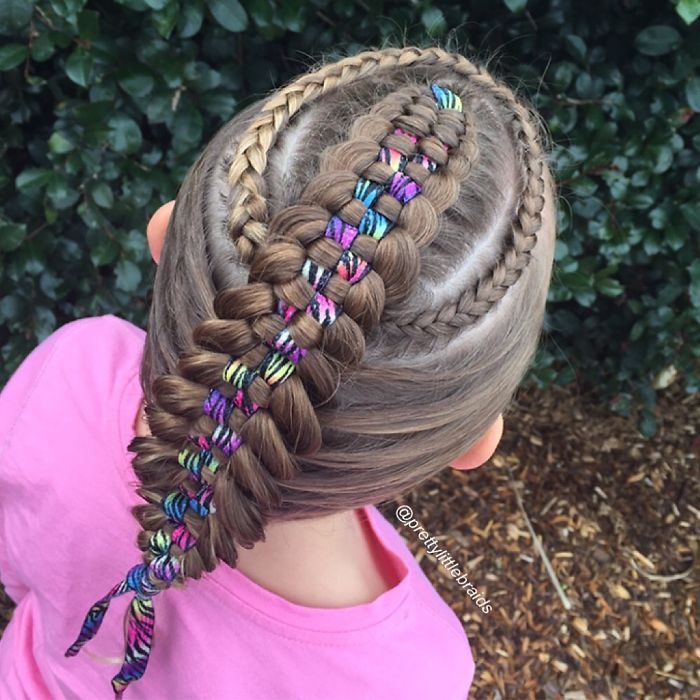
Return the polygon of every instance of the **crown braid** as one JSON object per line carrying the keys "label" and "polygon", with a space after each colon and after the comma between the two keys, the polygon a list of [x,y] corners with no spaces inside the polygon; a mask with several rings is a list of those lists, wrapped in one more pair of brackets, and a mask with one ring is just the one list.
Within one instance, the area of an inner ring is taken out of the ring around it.
{"label": "crown braid", "polygon": [[[136,593],[129,609],[125,662],[111,683],[117,697],[146,671],[155,621],[153,598],[161,590],[214,569],[220,559],[236,565],[236,543],[248,548],[264,538],[265,517],[280,501],[279,482],[292,479],[298,467],[293,454],[313,454],[321,446],[321,431],[305,386],[319,395],[327,395],[341,366],[359,364],[364,353],[364,336],[377,324],[386,303],[399,301],[410,292],[418,276],[418,248],[428,245],[436,234],[438,217],[458,196],[460,182],[468,173],[475,142],[460,95],[443,86],[432,85],[432,96],[415,86],[392,93],[355,124],[348,141],[330,150],[317,177],[307,185],[299,203],[281,211],[269,227],[269,241],[252,261],[249,286],[219,291],[213,303],[217,318],[203,321],[193,332],[198,350],[181,356],[175,373],[157,378],[152,387],[157,400],[148,410],[153,436],[144,439],[134,466],[143,484],[138,493],[150,503],[133,509],[144,530],[138,537],[145,559],[89,611],[78,638],[65,654],[72,657],[97,632],[112,598],[132,590]],[[172,482],[177,488],[164,496],[148,489],[149,478],[169,468],[168,456],[179,465]],[[305,441],[298,441],[300,422],[314,424]],[[198,483],[194,493],[185,484]]]}
{"label": "crown braid", "polygon": [[[513,226],[514,246],[510,256],[516,273],[505,275],[508,268],[497,264],[494,275],[482,282],[473,301],[467,297],[456,312],[471,323],[486,312],[520,276],[520,271],[527,263],[527,253],[535,244],[534,233],[541,225],[541,211],[544,205],[543,163],[537,161],[540,151],[530,109],[519,101],[508,87],[497,82],[491,74],[462,55],[447,52],[437,47],[425,48],[407,47],[400,49],[384,49],[380,51],[366,51],[325,66],[314,72],[303,76],[274,94],[263,106],[257,119],[250,125],[241,139],[237,155],[230,166],[228,183],[240,185],[240,194],[233,202],[228,222],[230,235],[234,240],[242,262],[248,265],[268,238],[266,188],[262,175],[266,169],[268,154],[280,132],[299,109],[330,90],[375,71],[408,66],[435,66],[450,69],[470,80],[476,86],[489,92],[512,112],[516,137],[521,141],[527,154],[528,183],[522,206],[518,213],[519,225]],[[410,335],[411,320],[404,319],[395,325]],[[416,326],[425,332],[429,319],[421,317]],[[445,311],[448,319],[451,312],[449,306]]]}

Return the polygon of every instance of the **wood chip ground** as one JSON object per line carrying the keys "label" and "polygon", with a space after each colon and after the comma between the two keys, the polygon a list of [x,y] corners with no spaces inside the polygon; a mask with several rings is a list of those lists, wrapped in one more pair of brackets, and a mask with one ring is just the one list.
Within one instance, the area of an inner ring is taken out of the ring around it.
{"label": "wood chip ground", "polygon": [[[446,548],[494,608],[485,615],[440,563],[427,553],[423,543],[395,517],[396,502],[379,507],[404,538],[437,590],[464,624],[477,666],[470,699],[479,700],[680,700],[700,698],[700,555],[698,551],[700,535],[700,395],[687,396],[674,384],[658,398],[658,435],[647,441],[636,429],[636,419],[616,416],[570,387],[521,388],[506,416],[503,439],[491,460],[475,472],[459,472],[449,469],[398,501],[411,507],[417,520]],[[12,615],[13,605],[0,586],[0,634]],[[538,538],[562,592],[560,596],[530,533],[527,520]]]}

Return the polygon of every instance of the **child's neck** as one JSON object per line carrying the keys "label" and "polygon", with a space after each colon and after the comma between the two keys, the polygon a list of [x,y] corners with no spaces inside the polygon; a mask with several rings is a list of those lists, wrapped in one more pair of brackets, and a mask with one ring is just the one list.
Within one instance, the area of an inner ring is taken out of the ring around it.
{"label": "child's neck", "polygon": [[398,583],[398,576],[381,545],[372,534],[369,524],[360,521],[360,511],[350,510],[315,519],[270,523],[266,528],[266,540],[258,543],[250,550],[238,547],[238,569],[249,578],[263,587],[294,603],[310,607],[346,607],[368,603]]}
{"label": "child's neck", "polygon": [[[382,546],[373,534],[370,525],[360,519],[360,511],[349,510],[318,518],[270,523],[266,528],[266,540],[259,542],[250,550],[238,547],[238,570],[259,585],[296,604],[311,607],[348,607],[370,602],[399,583],[399,577]],[[145,419],[142,400],[134,425],[135,435],[142,436],[151,434]]]}

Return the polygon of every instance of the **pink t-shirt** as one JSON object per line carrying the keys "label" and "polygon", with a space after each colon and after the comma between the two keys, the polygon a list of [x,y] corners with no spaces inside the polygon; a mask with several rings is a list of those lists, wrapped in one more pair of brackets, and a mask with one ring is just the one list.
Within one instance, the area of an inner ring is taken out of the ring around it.
{"label": "pink t-shirt", "polygon": [[[134,435],[133,423],[142,397],[138,374],[145,338],[144,330],[111,314],[68,322],[44,340],[20,365],[0,394],[0,579],[17,606],[0,642],[0,699],[9,700],[113,699],[110,679],[118,672],[124,653],[123,614],[133,596],[131,591],[113,600],[97,635],[73,658],[63,654],[75,640],[89,607],[110,590],[141,557],[136,541],[139,527],[129,508],[143,502],[134,490],[136,480],[127,446]],[[368,604],[336,609],[312,608],[294,604],[262,587],[225,563],[181,589],[169,589],[154,597],[156,615],[155,642],[144,677],[126,687],[125,700],[354,700],[398,698],[405,700],[466,700],[475,669],[468,640],[459,620],[430,584],[398,533],[373,505],[364,508],[374,533],[402,576],[401,582]],[[91,654],[115,658],[115,662],[94,660]]]}

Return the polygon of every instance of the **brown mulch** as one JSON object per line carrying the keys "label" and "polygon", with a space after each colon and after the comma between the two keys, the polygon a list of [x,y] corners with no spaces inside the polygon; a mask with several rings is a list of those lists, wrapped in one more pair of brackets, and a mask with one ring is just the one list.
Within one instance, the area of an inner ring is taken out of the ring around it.
{"label": "brown mulch", "polygon": [[[481,699],[647,700],[700,698],[699,574],[700,496],[700,394],[685,396],[681,387],[673,386],[660,396],[657,410],[658,434],[648,442],[636,429],[636,420],[617,416],[576,393],[575,388],[554,386],[546,392],[521,388],[513,409],[506,414],[503,439],[491,461],[475,472],[448,471],[405,499],[424,528],[437,537],[476,587],[489,598],[494,609],[485,615],[408,528],[402,528],[391,506],[381,510],[395,524],[439,592],[464,623],[477,664],[471,698]],[[566,610],[530,536],[523,509],[540,541],[571,608]],[[519,507],[515,489],[520,493],[524,509]]]}
{"label": "brown mulch", "polygon": [[[477,666],[471,696],[476,700],[646,700],[700,698],[699,572],[700,498],[700,394],[685,396],[680,386],[673,385],[659,396],[657,436],[648,441],[637,432],[635,419],[616,416],[570,387],[521,388],[513,408],[506,414],[503,439],[491,461],[474,472],[446,471],[400,501],[412,507],[416,520],[437,539],[494,607],[485,615],[416,536],[395,517],[396,503],[379,508],[399,531],[437,589],[465,624]],[[570,609],[566,608],[532,540],[526,516],[539,539]],[[12,606],[0,587],[0,633],[11,615]]]}

